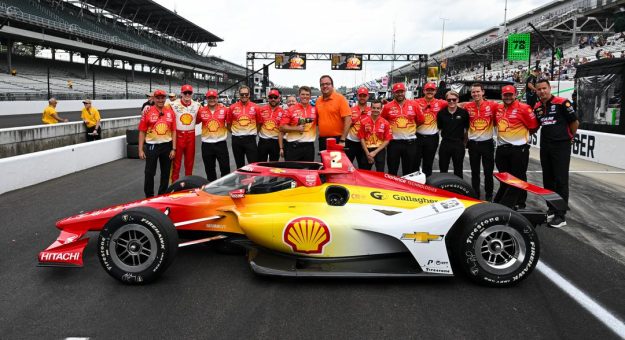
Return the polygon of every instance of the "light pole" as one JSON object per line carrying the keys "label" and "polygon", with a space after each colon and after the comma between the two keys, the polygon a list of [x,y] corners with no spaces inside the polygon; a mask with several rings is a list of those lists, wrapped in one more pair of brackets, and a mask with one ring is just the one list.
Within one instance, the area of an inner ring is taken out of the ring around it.
{"label": "light pole", "polygon": [[503,27],[502,38],[502,79],[505,68],[505,52],[506,42],[507,14],[507,0],[505,0],[504,17]]}
{"label": "light pole", "polygon": [[449,20],[449,18],[445,18],[441,17],[438,19],[441,19],[443,22],[442,29],[441,48],[440,52],[441,56],[441,63],[439,64],[441,68],[439,76],[442,78],[442,71],[443,73],[442,66],[444,64],[442,64],[445,60],[443,53],[444,43],[444,42],[445,22]]}

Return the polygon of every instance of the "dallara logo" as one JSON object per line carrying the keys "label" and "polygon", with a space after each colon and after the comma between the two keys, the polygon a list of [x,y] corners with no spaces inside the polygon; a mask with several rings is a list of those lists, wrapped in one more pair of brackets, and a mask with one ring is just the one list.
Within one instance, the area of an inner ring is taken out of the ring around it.
{"label": "dallara logo", "polygon": [[379,200],[383,200],[387,198],[387,195],[384,194],[378,191],[373,191],[375,192],[371,192],[370,195],[373,198]]}
{"label": "dallara logo", "polygon": [[309,254],[323,254],[323,247],[330,242],[331,236],[330,231],[326,223],[314,217],[300,217],[293,220],[287,224],[284,230],[283,237],[284,242],[290,246],[294,252]]}

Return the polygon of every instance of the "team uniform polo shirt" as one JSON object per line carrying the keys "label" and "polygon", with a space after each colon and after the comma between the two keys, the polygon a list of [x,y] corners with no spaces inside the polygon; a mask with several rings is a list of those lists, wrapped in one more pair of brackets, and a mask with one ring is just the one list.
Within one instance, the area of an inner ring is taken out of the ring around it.
{"label": "team uniform polo shirt", "polygon": [[384,106],[384,107],[380,116],[390,123],[393,137],[394,140],[408,140],[416,138],[416,127],[423,122],[423,117],[419,106],[411,100],[406,100],[400,105],[397,101],[393,100]]}
{"label": "team uniform polo shirt", "polygon": [[447,107],[447,101],[438,99],[433,99],[428,102],[425,98],[419,98],[414,101],[419,107],[423,115],[423,123],[418,126],[416,132],[422,135],[433,135],[438,133],[439,129],[437,126],[437,116],[439,111]]}
{"label": "team uniform polo shirt", "polygon": [[454,113],[450,113],[448,107],[438,112],[437,117],[437,125],[440,130],[443,141],[449,141],[464,142],[464,131],[469,128],[469,115],[467,111],[458,107]]}
{"label": "team uniform polo shirt", "polygon": [[314,142],[317,136],[316,129],[318,118],[317,109],[311,105],[304,107],[300,102],[287,109],[280,122],[280,126],[288,125],[293,126],[302,125],[299,120],[308,118],[313,120],[312,122],[303,124],[304,128],[304,132],[294,131],[290,131],[286,133],[285,138],[287,142]]}
{"label": "team uniform polo shirt", "polygon": [[226,127],[228,109],[224,106],[217,106],[213,112],[207,107],[200,107],[197,114],[196,123],[201,123],[202,129],[201,138],[203,143],[204,142],[214,143],[226,140],[228,131]]}
{"label": "team uniform polo shirt", "polygon": [[507,109],[503,104],[500,105],[496,115],[497,135],[497,144],[502,145],[507,144],[520,146],[528,143],[530,130],[536,129],[539,125],[538,121],[531,107],[528,105],[515,100]]}
{"label": "team uniform polo shirt", "polygon": [[358,133],[358,137],[365,140],[366,147],[369,149],[373,148],[377,148],[382,145],[384,141],[389,141],[393,139],[393,135],[390,127],[390,123],[386,120],[380,116],[374,121],[372,117],[368,115],[362,117],[361,122],[360,128]]}
{"label": "team uniform polo shirt", "polygon": [[538,102],[534,108],[534,112],[537,118],[539,119],[541,128],[541,144],[549,142],[571,141],[574,136],[570,129],[569,124],[579,119],[578,118],[569,100],[561,97],[552,96],[546,103]]}
{"label": "team uniform polo shirt", "polygon": [[231,125],[231,131],[233,136],[238,136],[257,135],[257,121],[258,107],[255,103],[249,102],[244,106],[240,101],[230,106],[228,116],[228,121]]}
{"label": "team uniform polo shirt", "polygon": [[368,105],[363,108],[358,105],[356,105],[351,108],[352,121],[352,125],[348,132],[346,139],[356,142],[360,142],[360,138],[358,136],[358,132],[361,125],[360,120],[366,116],[370,115],[371,109]]}
{"label": "team uniform polo shirt", "polygon": [[138,130],[146,133],[145,141],[149,144],[159,144],[173,141],[172,140],[172,132],[176,130],[175,116],[174,112],[168,107],[164,107],[161,115],[156,106],[150,106],[142,116],[141,121],[140,119]]}
{"label": "team uniform polo shirt", "polygon": [[317,100],[315,105],[319,117],[318,121],[319,127],[319,137],[325,137],[342,136],[344,127],[343,118],[351,115],[351,112],[348,101],[340,94],[335,91],[334,90],[326,100],[321,95]]}
{"label": "team uniform polo shirt", "polygon": [[185,104],[181,99],[176,99],[175,101],[171,102],[169,106],[176,116],[176,130],[181,131],[194,131],[197,113],[200,107],[201,107],[199,103],[195,101],[191,101],[189,104]]}
{"label": "team uniform polo shirt", "polygon": [[266,139],[278,139],[279,133],[280,122],[284,115],[284,111],[279,105],[274,109],[267,105],[260,108],[258,116],[258,124],[261,124],[260,129],[258,132],[259,137]]}
{"label": "team uniform polo shirt", "polygon": [[97,123],[101,119],[99,111],[95,108],[91,107],[88,111],[87,108],[83,108],[81,112],[81,119],[85,121],[86,121],[86,126],[89,128],[96,127]]}
{"label": "team uniform polo shirt", "polygon": [[464,109],[469,112],[470,124],[468,135],[469,140],[476,141],[484,141],[491,140],[494,135],[494,128],[495,116],[498,109],[498,103],[491,101],[482,100],[479,106],[473,101],[469,102],[464,105]]}

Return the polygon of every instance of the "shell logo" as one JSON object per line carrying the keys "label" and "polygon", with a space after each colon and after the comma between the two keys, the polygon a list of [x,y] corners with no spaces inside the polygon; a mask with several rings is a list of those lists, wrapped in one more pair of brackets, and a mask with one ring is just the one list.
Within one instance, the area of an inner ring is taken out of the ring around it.
{"label": "shell logo", "polygon": [[167,133],[168,129],[168,125],[166,123],[162,123],[162,122],[155,125],[154,130],[158,135],[164,135]]}
{"label": "shell logo", "polygon": [[208,124],[208,126],[207,127],[209,132],[214,132],[218,131],[218,130],[220,126],[219,122],[215,121],[216,120],[211,120]]}
{"label": "shell logo", "polygon": [[349,69],[359,69],[359,66],[361,63],[360,59],[355,57],[352,57],[347,59],[347,64],[346,68]]}
{"label": "shell logo", "polygon": [[239,126],[247,126],[249,125],[251,121],[249,117],[245,116],[241,116],[237,121]]}
{"label": "shell logo", "polygon": [[428,113],[424,115],[424,124],[427,125],[431,125],[435,120],[435,116],[430,113]]}
{"label": "shell logo", "polygon": [[193,120],[192,114],[186,113],[179,117],[182,124],[187,125],[191,124],[191,123]]}
{"label": "shell logo", "polygon": [[274,121],[272,120],[267,120],[269,121],[265,121],[264,125],[265,129],[270,130],[268,131],[277,130],[277,127]]}
{"label": "shell logo", "polygon": [[402,116],[401,116],[397,118],[395,122],[397,127],[400,128],[406,128],[408,125],[408,119]]}
{"label": "shell logo", "polygon": [[499,132],[503,132],[507,131],[508,127],[509,127],[509,123],[507,119],[503,119],[498,122],[498,130]]}
{"label": "shell logo", "polygon": [[477,118],[479,119],[474,120],[473,124],[472,124],[475,130],[483,130],[487,128],[489,124],[490,123],[486,120],[482,118]]}
{"label": "shell logo", "polygon": [[290,68],[297,69],[302,68],[304,63],[304,61],[301,57],[297,56],[298,57],[291,58],[290,61]]}
{"label": "shell logo", "polygon": [[309,254],[322,254],[324,246],[330,242],[331,236],[330,231],[326,223],[317,218],[311,217],[299,217],[289,222],[284,229],[283,238],[284,242],[292,248],[293,252]]}

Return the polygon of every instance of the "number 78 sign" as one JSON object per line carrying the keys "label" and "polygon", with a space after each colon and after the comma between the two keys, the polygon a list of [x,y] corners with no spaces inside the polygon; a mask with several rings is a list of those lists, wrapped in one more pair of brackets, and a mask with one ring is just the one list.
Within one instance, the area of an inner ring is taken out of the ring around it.
{"label": "number 78 sign", "polygon": [[524,33],[522,34],[510,34],[508,37],[508,61],[528,61],[530,54],[530,33]]}

